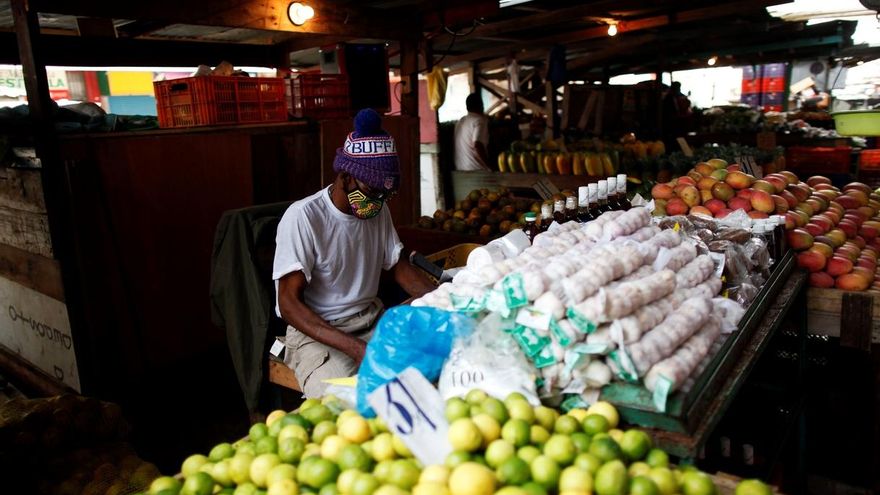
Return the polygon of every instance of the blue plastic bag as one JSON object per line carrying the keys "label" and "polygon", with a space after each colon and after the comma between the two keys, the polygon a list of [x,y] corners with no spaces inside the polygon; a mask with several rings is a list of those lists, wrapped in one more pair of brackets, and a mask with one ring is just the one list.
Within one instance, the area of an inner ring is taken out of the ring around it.
{"label": "blue plastic bag", "polygon": [[391,380],[399,373],[411,366],[417,369],[430,381],[435,382],[439,377],[443,365],[450,353],[455,338],[468,335],[473,331],[475,323],[472,318],[464,314],[427,307],[398,306],[389,310],[382,316],[368,345],[358,373],[357,388],[357,403],[359,412],[367,418],[375,415],[367,400],[367,396],[374,390]]}

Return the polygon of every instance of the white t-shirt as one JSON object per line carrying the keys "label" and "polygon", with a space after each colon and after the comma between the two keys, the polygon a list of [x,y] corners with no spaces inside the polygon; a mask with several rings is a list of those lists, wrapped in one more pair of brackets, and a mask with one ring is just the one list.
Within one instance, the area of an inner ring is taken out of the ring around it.
{"label": "white t-shirt", "polygon": [[454,136],[455,142],[455,161],[456,169],[462,171],[489,170],[482,163],[474,145],[475,142],[481,142],[484,147],[488,146],[489,137],[488,128],[488,118],[484,115],[470,112],[456,123]]}
{"label": "white t-shirt", "polygon": [[339,211],[330,198],[329,187],[290,205],[278,224],[273,272],[276,290],[276,313],[281,317],[277,294],[280,279],[291,272],[302,271],[308,284],[304,291],[304,302],[323,319],[329,321],[355,314],[366,308],[377,294],[381,270],[389,270],[397,263],[403,246],[394,228],[389,210],[384,206],[377,216],[365,221]]}

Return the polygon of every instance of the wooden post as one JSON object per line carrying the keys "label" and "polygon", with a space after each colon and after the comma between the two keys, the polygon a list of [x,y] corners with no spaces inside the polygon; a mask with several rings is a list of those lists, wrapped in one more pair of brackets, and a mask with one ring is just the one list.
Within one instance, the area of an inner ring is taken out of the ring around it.
{"label": "wooden post", "polygon": [[419,111],[419,102],[418,59],[419,49],[417,40],[400,40],[400,69],[402,85],[401,94],[401,114],[404,115],[418,117]]}
{"label": "wooden post", "polygon": [[517,90],[518,88],[514,88],[512,82],[509,71],[511,63],[516,59],[511,55],[507,60],[507,65],[506,69],[508,72],[507,82],[508,96],[509,94],[508,101],[509,111],[515,122],[516,122],[516,117],[518,113]]}
{"label": "wooden post", "polygon": [[51,99],[45,65],[39,47],[40,30],[37,12],[31,8],[28,0],[11,0],[11,7],[25,86],[27,94],[30,118],[37,156],[40,160],[44,199],[48,216],[53,251],[60,264],[65,299],[76,356],[82,394],[93,394],[97,392],[90,388],[93,383],[93,360],[87,358],[92,354],[88,335],[85,330],[83,308],[79,287],[79,273],[74,241],[74,233],[67,175],[60,155],[58,139],[54,129],[54,104]]}

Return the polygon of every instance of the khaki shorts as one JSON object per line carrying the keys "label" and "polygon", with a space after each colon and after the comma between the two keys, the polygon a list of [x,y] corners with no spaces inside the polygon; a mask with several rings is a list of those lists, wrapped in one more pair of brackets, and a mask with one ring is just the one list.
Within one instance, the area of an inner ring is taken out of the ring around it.
{"label": "khaki shorts", "polygon": [[[314,340],[291,326],[287,326],[284,363],[293,370],[305,396],[309,398],[320,398],[328,385],[323,380],[352,376],[357,373],[358,368],[350,357],[344,353]],[[374,325],[383,311],[383,305],[377,297],[369,306],[357,314],[327,322],[342,331],[368,342],[372,334]]]}

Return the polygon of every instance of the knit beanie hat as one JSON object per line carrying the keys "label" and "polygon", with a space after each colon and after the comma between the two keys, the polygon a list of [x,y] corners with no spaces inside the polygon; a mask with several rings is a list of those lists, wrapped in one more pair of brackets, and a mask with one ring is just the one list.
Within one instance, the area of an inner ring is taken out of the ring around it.
{"label": "knit beanie hat", "polygon": [[348,135],[343,146],[337,150],[333,165],[336,172],[344,171],[376,190],[394,191],[398,188],[400,180],[400,172],[399,161],[394,140],[388,133],[381,128],[381,117],[377,112],[371,109],[362,109],[356,115],[354,121],[354,131]]}

